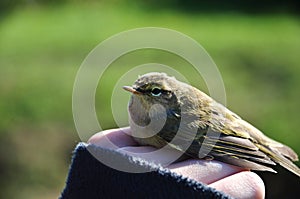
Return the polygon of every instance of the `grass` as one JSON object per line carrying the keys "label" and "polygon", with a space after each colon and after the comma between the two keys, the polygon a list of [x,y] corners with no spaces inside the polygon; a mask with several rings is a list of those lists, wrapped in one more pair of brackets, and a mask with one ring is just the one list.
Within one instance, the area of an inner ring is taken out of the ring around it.
{"label": "grass", "polygon": [[[128,29],[149,26],[156,26],[174,29],[190,36],[203,45],[217,64],[222,75],[226,89],[228,107],[262,130],[268,135],[289,145],[300,155],[300,150],[298,130],[300,91],[299,93],[300,78],[299,56],[300,48],[300,31],[299,20],[293,16],[279,15],[260,15],[254,16],[231,13],[225,14],[190,14],[169,10],[163,10],[147,12],[146,8],[141,9],[122,5],[113,6],[108,4],[77,4],[54,7],[29,7],[15,10],[0,21],[0,129],[1,149],[0,164],[6,172],[1,174],[1,179],[9,179],[0,181],[2,197],[17,198],[52,198],[59,195],[65,180],[72,149],[79,140],[72,119],[72,88],[78,68],[88,53],[100,42],[112,35]],[[110,128],[116,126],[111,113],[110,102],[111,90],[121,75],[133,66],[154,61],[172,66],[187,76],[192,84],[206,91],[204,83],[190,69],[186,70],[189,64],[172,54],[151,50],[144,50],[130,53],[116,60],[107,71],[97,90],[96,103],[98,117],[103,128]],[[121,99],[122,103],[126,104],[128,99]],[[128,81],[133,83],[134,79]]]}

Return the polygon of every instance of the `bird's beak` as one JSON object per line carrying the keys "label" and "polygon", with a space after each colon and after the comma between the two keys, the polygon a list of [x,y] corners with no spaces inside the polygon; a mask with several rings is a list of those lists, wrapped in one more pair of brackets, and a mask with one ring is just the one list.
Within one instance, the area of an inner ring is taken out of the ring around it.
{"label": "bird's beak", "polygon": [[123,89],[130,92],[134,94],[141,94],[141,92],[137,91],[137,90],[130,86],[123,86]]}

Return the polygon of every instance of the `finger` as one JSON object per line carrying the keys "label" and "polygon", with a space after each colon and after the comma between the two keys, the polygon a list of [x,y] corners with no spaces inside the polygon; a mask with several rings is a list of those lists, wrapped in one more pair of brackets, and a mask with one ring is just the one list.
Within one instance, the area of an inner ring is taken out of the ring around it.
{"label": "finger", "polygon": [[149,162],[154,162],[152,163],[158,164],[162,166],[167,166],[178,159],[182,154],[182,152],[166,147],[159,149],[153,147],[147,146],[140,146],[136,147],[123,147],[116,150],[118,151],[125,154],[136,157],[139,157]]}
{"label": "finger", "polygon": [[221,180],[215,182],[209,185],[210,186],[215,188],[235,198],[242,199],[260,199],[264,198],[265,194],[265,187],[263,182],[261,178],[256,174],[252,172],[248,171],[244,171],[227,177]]}
{"label": "finger", "polygon": [[105,148],[116,149],[120,147],[129,146],[133,146],[137,145],[137,144],[130,135],[130,128],[128,127],[124,127],[126,128],[112,129],[107,130],[97,133],[91,137],[88,141],[88,143],[103,147]]}
{"label": "finger", "polygon": [[244,169],[217,161],[211,160],[213,161],[194,159],[190,159],[188,160],[172,164],[168,167],[171,171],[175,172],[182,175],[182,176],[190,178],[203,183],[209,184],[228,176],[241,171],[244,170]]}

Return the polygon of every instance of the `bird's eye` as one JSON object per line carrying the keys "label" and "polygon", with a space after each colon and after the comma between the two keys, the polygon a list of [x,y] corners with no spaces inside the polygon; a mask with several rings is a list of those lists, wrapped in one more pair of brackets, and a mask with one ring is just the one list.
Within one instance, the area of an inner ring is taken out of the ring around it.
{"label": "bird's eye", "polygon": [[162,91],[160,88],[156,87],[154,87],[151,91],[151,95],[156,97],[161,95]]}

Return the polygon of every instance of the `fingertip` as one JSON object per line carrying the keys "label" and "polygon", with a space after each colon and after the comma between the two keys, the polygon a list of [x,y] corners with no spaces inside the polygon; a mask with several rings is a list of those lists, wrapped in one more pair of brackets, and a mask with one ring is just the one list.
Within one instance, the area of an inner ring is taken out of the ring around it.
{"label": "fingertip", "polygon": [[265,188],[264,183],[260,177],[255,173],[250,171],[244,171],[227,177],[211,184],[209,186],[213,187],[235,198],[242,199],[263,199],[265,196]]}
{"label": "fingertip", "polygon": [[89,144],[93,144],[97,145],[98,141],[102,138],[103,134],[102,136],[101,132],[99,132],[95,134],[90,137],[87,142]]}
{"label": "fingertip", "polygon": [[124,127],[126,128],[112,129],[111,129],[99,132],[90,137],[87,143],[92,144],[106,148],[116,148],[126,146],[133,146],[137,144],[132,138],[130,135],[130,128],[128,127]]}

